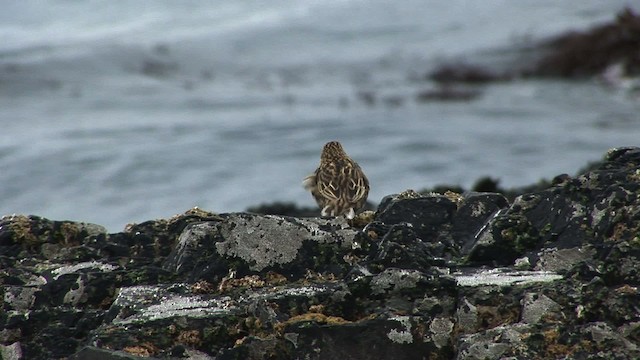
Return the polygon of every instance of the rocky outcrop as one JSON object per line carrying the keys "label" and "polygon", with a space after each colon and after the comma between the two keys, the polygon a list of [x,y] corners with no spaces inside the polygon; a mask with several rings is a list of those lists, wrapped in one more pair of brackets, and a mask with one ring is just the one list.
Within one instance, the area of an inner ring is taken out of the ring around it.
{"label": "rocky outcrop", "polygon": [[0,280],[3,302],[0,318],[0,353],[3,359],[124,359],[151,358],[234,359],[399,359],[599,358],[634,359],[640,357],[640,321],[637,309],[640,261],[640,149],[636,148],[612,149],[600,164],[575,177],[562,176],[540,191],[524,194],[510,201],[499,193],[469,193],[421,194],[411,191],[385,197],[375,213],[367,211],[349,223],[344,218],[314,218],[246,213],[215,214],[196,209],[170,219],[132,225],[120,233],[108,234],[102,226],[18,215],[0,220]]}
{"label": "rocky outcrop", "polygon": [[640,16],[631,9],[626,7],[612,21],[581,31],[571,31],[528,44],[516,44],[516,50],[521,53],[517,60],[501,61],[494,61],[490,64],[475,64],[453,60],[442,64],[428,74],[426,78],[444,86],[450,92],[463,91],[459,84],[476,85],[504,81],[526,77],[547,77],[577,79],[598,76],[609,85],[637,90],[640,73],[640,58],[637,53],[640,46]]}
{"label": "rocky outcrop", "polygon": [[582,77],[601,74],[613,66],[619,66],[621,72],[629,76],[640,76],[640,59],[637,55],[637,50],[640,46],[640,16],[628,8],[619,13],[614,21],[610,23],[603,24],[587,31],[579,32],[572,32],[555,37],[543,44],[546,54],[539,60],[531,71],[531,75],[571,78]]}

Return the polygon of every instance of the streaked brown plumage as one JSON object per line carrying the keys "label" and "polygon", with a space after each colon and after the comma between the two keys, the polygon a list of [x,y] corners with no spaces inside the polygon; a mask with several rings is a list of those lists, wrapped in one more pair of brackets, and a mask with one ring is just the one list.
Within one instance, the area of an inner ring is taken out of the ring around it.
{"label": "streaked brown plumage", "polygon": [[322,216],[336,216],[345,215],[348,219],[352,219],[357,211],[363,207],[366,201],[369,190],[368,180],[357,163],[350,158],[343,149],[340,143],[336,141],[326,143],[322,152],[319,166],[313,174],[305,178],[303,182],[305,189],[309,190],[322,210]]}

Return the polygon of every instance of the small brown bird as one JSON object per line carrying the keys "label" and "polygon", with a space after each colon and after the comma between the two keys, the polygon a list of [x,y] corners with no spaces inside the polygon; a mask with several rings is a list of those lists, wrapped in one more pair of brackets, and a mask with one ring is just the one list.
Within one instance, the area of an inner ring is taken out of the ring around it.
{"label": "small brown bird", "polygon": [[368,180],[357,163],[348,156],[339,142],[334,141],[326,143],[322,152],[319,166],[313,174],[306,177],[303,182],[305,189],[310,191],[321,209],[321,216],[335,216],[344,215],[349,219],[353,219],[356,211],[362,208],[366,201],[369,190]]}

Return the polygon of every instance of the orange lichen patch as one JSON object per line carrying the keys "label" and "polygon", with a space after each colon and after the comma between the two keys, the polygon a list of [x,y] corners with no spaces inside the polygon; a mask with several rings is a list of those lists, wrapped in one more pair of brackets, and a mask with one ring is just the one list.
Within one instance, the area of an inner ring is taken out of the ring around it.
{"label": "orange lichen patch", "polygon": [[559,343],[561,337],[557,328],[553,328],[543,332],[542,333],[544,340],[547,358],[563,358],[571,355],[579,351],[591,352],[593,349],[593,345],[590,341],[582,340],[575,344],[565,344]]}
{"label": "orange lichen patch", "polygon": [[267,283],[257,275],[253,275],[247,276],[238,279],[232,278],[226,278],[222,280],[218,288],[219,292],[224,292],[230,290],[234,288],[257,288],[264,287]]}
{"label": "orange lichen patch", "polygon": [[1,219],[8,222],[9,229],[13,232],[14,236],[14,242],[23,244],[23,248],[32,249],[36,245],[45,241],[37,238],[32,232],[30,219],[26,216],[22,215],[15,215],[11,216],[6,216]]}
{"label": "orange lichen patch", "polygon": [[629,230],[628,226],[624,223],[616,223],[613,228],[611,235],[607,240],[612,241],[610,240],[616,241],[627,238],[628,236]]}
{"label": "orange lichen patch", "polygon": [[636,287],[631,286],[627,284],[626,284],[619,287],[614,290],[616,293],[628,295],[634,295],[638,293],[638,288]]}
{"label": "orange lichen patch", "polygon": [[574,346],[574,352],[577,350],[583,350],[587,352],[592,352],[593,348],[593,344],[591,341],[587,340],[581,340],[579,343]]}
{"label": "orange lichen patch", "polygon": [[[167,227],[168,221],[165,219],[158,219],[153,221],[154,224],[153,224],[155,228],[166,229]],[[127,224],[126,224],[123,232],[126,233],[132,233],[137,232],[136,227],[141,224],[133,223],[129,223]]]}
{"label": "orange lichen patch", "polygon": [[261,276],[255,275],[251,275],[253,276],[248,276],[238,279],[232,279],[231,282],[237,284],[237,286],[252,287],[250,288],[264,287],[267,283],[259,277]]}
{"label": "orange lichen patch", "polygon": [[547,351],[547,354],[551,356],[551,358],[562,357],[566,356],[574,352],[576,352],[575,351],[574,347],[562,344],[550,344],[546,347]]}
{"label": "orange lichen patch", "polygon": [[156,354],[159,349],[150,343],[146,342],[139,345],[129,346],[122,350],[133,355],[144,357],[150,357]]}
{"label": "orange lichen patch", "polygon": [[175,324],[170,324],[167,328],[167,330],[168,334],[173,335],[177,333],[177,328]]}
{"label": "orange lichen patch", "polygon": [[196,330],[186,330],[188,331],[183,331],[178,335],[177,340],[179,343],[190,346],[199,346],[202,342],[200,331]]}
{"label": "orange lichen patch", "polygon": [[324,310],[324,305],[320,304],[315,304],[317,305],[311,305],[309,308],[309,312],[312,313],[323,313],[325,309]]}
{"label": "orange lichen patch", "polygon": [[418,322],[418,323],[414,325],[414,330],[415,334],[417,334],[419,338],[424,339],[426,339],[430,334],[429,327],[428,329],[427,323],[422,322]]}
{"label": "orange lichen patch", "polygon": [[293,316],[286,321],[285,322],[281,322],[275,325],[274,328],[277,333],[282,334],[287,327],[295,324],[306,323],[313,323],[325,325],[339,325],[351,323],[351,322],[341,317],[329,316],[319,313],[314,313],[310,312],[304,314]]}
{"label": "orange lichen patch", "polygon": [[367,210],[357,215],[352,219],[348,221],[349,225],[353,227],[362,228],[373,221],[374,219],[375,212],[371,211],[372,210]]}
{"label": "orange lichen patch", "polygon": [[477,306],[478,316],[480,322],[480,326],[485,329],[490,329],[501,325],[510,324],[517,322],[519,318],[520,313],[514,309],[499,309],[493,306],[484,306],[480,305]]}
{"label": "orange lichen patch", "polygon": [[407,199],[416,199],[424,197],[424,195],[415,191],[416,190],[408,189],[397,195],[396,199],[400,200]]}
{"label": "orange lichen patch", "polygon": [[462,195],[458,193],[448,190],[443,194],[443,195],[454,203],[459,207],[462,203],[464,199]]}
{"label": "orange lichen patch", "polygon": [[357,264],[358,262],[362,260],[362,258],[358,256],[356,256],[352,254],[345,254],[343,257],[344,262],[351,265]]}
{"label": "orange lichen patch", "polygon": [[570,347],[565,344],[558,344],[559,333],[558,329],[554,328],[543,332],[542,334],[546,345],[547,353],[551,355],[566,355]]}
{"label": "orange lichen patch", "polygon": [[236,340],[234,344],[234,348],[235,347],[242,345],[245,342],[248,337],[246,336]]}
{"label": "orange lichen patch", "polygon": [[[157,229],[168,229],[180,224],[185,225],[197,221],[221,221],[225,219],[216,214],[211,212],[205,211],[196,207],[188,210],[184,213],[175,215],[169,219],[157,219],[152,222],[152,226]],[[141,224],[131,223],[125,226],[124,233],[130,233],[136,231],[136,228]]]}
{"label": "orange lichen patch", "polygon": [[243,322],[244,327],[248,329],[261,329],[262,327],[262,321],[258,318],[252,316],[248,316],[250,317],[245,318]]}
{"label": "orange lichen patch", "polygon": [[114,299],[114,295],[111,295],[106,297],[98,303],[98,307],[101,309],[107,309],[112,305],[115,298]]}
{"label": "orange lichen patch", "polygon": [[271,271],[269,271],[265,276],[265,280],[267,284],[272,285],[279,285],[284,284],[288,281],[286,277],[285,276],[275,272]]}
{"label": "orange lichen patch", "polygon": [[549,312],[551,313],[544,314],[540,319],[542,323],[549,324],[560,324],[564,323],[566,319],[565,315],[561,312]]}
{"label": "orange lichen patch", "polygon": [[217,214],[209,211],[203,210],[197,207],[193,207],[182,214],[175,215],[168,220],[168,224],[171,225],[179,221],[184,220],[185,217],[189,217],[196,218],[202,220],[225,220]]}
{"label": "orange lichen patch", "polygon": [[59,232],[62,238],[60,242],[64,245],[79,245],[80,243],[78,237],[81,231],[77,223],[67,222],[63,222],[60,226]]}
{"label": "orange lichen patch", "polygon": [[241,335],[248,333],[253,336],[263,339],[269,338],[274,336],[274,327],[271,323],[263,324],[261,320],[257,318],[250,317],[245,320],[238,329],[242,331],[238,331],[233,335],[238,335],[240,341],[245,338]]}
{"label": "orange lichen patch", "polygon": [[316,282],[332,282],[337,281],[337,280],[334,274],[330,273],[323,274],[321,273],[315,272],[309,269],[307,269],[304,279],[307,281]]}
{"label": "orange lichen patch", "polygon": [[215,286],[207,281],[203,280],[201,280],[191,285],[190,289],[191,289],[192,293],[197,294],[210,294],[215,292]]}
{"label": "orange lichen patch", "polygon": [[372,230],[369,230],[367,233],[368,237],[372,239],[373,240],[377,240],[379,236],[378,233]]}

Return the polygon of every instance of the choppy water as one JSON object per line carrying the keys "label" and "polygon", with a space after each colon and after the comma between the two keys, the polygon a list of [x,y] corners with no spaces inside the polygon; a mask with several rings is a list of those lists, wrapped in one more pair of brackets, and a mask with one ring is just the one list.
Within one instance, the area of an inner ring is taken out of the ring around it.
{"label": "choppy water", "polygon": [[[120,231],[126,223],[170,216],[195,206],[218,212],[239,211],[258,204],[278,200],[313,206],[313,199],[301,188],[301,179],[315,169],[323,143],[337,138],[361,165],[371,181],[370,201],[376,202],[386,194],[445,183],[469,186],[480,176],[490,175],[506,186],[520,186],[562,173],[573,173],[614,146],[636,145],[640,134],[640,101],[627,93],[607,88],[595,81],[581,82],[521,80],[490,85],[476,101],[447,103],[415,101],[417,94],[435,85],[418,79],[446,58],[459,58],[487,63],[509,57],[510,48],[569,29],[582,29],[610,19],[628,2],[622,1],[427,1],[237,1],[225,2],[123,1],[43,2],[33,0],[3,2],[0,27],[0,214],[24,213],[103,224],[111,231]],[[362,94],[374,94],[374,104],[365,102]]]}

